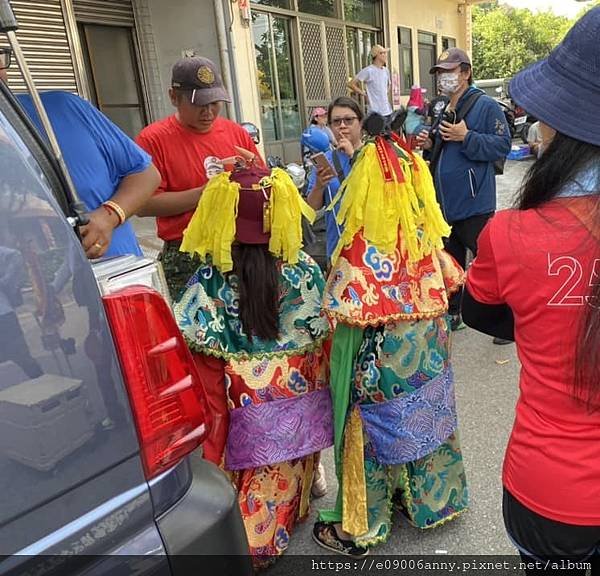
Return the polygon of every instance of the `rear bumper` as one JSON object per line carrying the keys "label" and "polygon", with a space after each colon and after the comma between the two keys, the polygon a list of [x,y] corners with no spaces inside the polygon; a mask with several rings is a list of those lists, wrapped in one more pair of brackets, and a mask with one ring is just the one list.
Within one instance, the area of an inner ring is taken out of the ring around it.
{"label": "rear bumper", "polygon": [[241,517],[235,492],[227,477],[213,464],[204,460],[199,459],[194,462],[192,482],[187,492],[177,503],[158,518],[156,522],[164,544],[174,576],[189,574],[196,570],[200,573],[205,573],[241,576],[253,573],[244,526]]}

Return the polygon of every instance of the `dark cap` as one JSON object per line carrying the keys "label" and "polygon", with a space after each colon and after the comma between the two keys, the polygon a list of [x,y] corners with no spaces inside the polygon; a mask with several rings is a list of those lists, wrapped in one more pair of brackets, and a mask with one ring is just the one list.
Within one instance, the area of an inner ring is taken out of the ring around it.
{"label": "dark cap", "polygon": [[201,57],[186,57],[176,62],[172,69],[172,79],[171,84],[173,88],[193,91],[191,99],[193,104],[201,106],[220,101],[231,102],[231,99],[225,89],[219,72],[215,65],[211,60]]}
{"label": "dark cap", "polygon": [[471,61],[467,53],[463,50],[459,48],[451,48],[444,51],[439,57],[435,66],[430,69],[429,73],[433,74],[441,70],[451,70],[462,64],[467,64],[471,67]]}

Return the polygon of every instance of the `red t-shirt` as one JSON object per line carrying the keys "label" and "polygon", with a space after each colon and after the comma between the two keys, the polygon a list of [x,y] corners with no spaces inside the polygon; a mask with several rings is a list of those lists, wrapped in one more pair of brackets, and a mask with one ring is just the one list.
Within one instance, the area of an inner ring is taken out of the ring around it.
{"label": "red t-shirt", "polygon": [[[254,152],[259,157],[259,153],[249,135],[241,126],[227,119],[220,117],[216,119],[210,131],[206,133],[195,132],[183,126],[174,115],[147,126],[136,138],[136,143],[149,153],[162,178],[156,193],[172,193],[202,186],[208,181],[204,164],[206,157],[228,158],[238,153],[233,146],[238,146]],[[176,216],[156,218],[159,237],[166,241],[181,240],[183,232],[192,216],[193,210]]]}
{"label": "red t-shirt", "polygon": [[521,364],[520,391],[512,433],[506,451],[503,470],[503,484],[521,503],[542,516],[567,524],[600,526],[600,410],[590,414],[582,404],[574,401],[569,391],[573,380],[578,324],[586,308],[590,284],[600,283],[600,264],[597,241],[582,222],[568,207],[571,202],[589,215],[591,196],[573,199],[557,199],[536,210],[508,210],[497,213],[483,230],[478,240],[478,254],[467,275],[467,289],[477,301],[490,304],[508,303],[514,313],[517,350]]}

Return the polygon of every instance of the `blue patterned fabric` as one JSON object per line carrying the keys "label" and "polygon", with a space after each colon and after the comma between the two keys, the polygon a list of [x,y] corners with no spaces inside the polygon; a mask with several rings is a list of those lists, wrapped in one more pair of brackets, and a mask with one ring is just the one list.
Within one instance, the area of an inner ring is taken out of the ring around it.
{"label": "blue patterned fabric", "polygon": [[456,429],[457,421],[454,392],[453,375],[451,369],[446,371],[418,388],[415,392],[397,397],[382,403],[360,404],[359,406],[365,430],[374,449],[377,461],[381,464],[402,464],[416,460],[429,454],[443,444]]}

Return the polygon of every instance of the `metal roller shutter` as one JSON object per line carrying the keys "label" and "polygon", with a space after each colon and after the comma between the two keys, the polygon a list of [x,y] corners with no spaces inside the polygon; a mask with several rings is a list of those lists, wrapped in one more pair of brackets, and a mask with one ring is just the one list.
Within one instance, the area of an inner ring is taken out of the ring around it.
{"label": "metal roller shutter", "polygon": [[77,22],[83,22],[108,25],[129,26],[134,27],[134,14],[131,0],[73,0],[73,6]]}
{"label": "metal roller shutter", "polygon": [[[73,62],[60,0],[10,0],[19,25],[17,35],[38,89],[43,90],[53,89],[77,92],[77,87]],[[10,86],[16,92],[25,91],[25,86],[14,58],[8,73]],[[0,37],[0,46],[8,46],[7,41],[5,37]]]}

